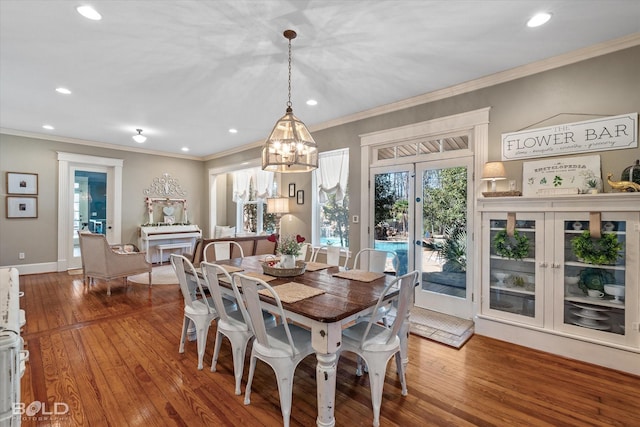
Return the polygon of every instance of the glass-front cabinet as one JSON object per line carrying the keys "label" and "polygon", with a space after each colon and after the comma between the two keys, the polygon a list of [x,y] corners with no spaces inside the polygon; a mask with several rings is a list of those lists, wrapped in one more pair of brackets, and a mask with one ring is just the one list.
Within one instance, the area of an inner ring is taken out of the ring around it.
{"label": "glass-front cabinet", "polygon": [[483,270],[483,282],[489,285],[484,287],[483,298],[483,311],[510,320],[538,326],[543,326],[544,272],[540,263],[535,260],[544,258],[544,214],[536,213],[514,214],[512,231],[508,226],[507,213],[496,213],[485,214],[484,226],[486,237],[483,241],[483,254],[488,254],[488,268]]}
{"label": "glass-front cabinet", "polygon": [[567,197],[556,200],[549,198],[512,198],[479,202],[482,218],[482,251],[481,257],[482,274],[480,312],[482,318],[541,332],[553,333],[559,336],[634,351],[640,361],[640,294],[638,290],[640,278],[640,199],[635,195],[628,198],[628,203],[623,203],[624,194],[602,196],[578,196],[574,199]]}
{"label": "glass-front cabinet", "polygon": [[632,233],[630,216],[620,213],[604,212],[593,217],[587,213],[556,213],[554,224],[555,257],[557,264],[555,278],[562,285],[555,288],[555,298],[554,327],[559,330],[616,343],[638,345],[638,332],[630,333],[638,325],[632,322],[638,318],[631,314],[638,301],[637,273],[638,267],[638,250],[632,239],[627,239],[628,231]]}

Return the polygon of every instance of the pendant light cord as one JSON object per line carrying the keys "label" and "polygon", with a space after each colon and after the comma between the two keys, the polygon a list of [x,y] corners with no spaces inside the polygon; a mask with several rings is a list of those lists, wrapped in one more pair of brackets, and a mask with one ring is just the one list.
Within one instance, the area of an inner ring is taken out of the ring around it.
{"label": "pendant light cord", "polygon": [[291,39],[289,39],[288,46],[288,98],[287,107],[290,108],[292,107],[291,96],[291,84],[292,56]]}

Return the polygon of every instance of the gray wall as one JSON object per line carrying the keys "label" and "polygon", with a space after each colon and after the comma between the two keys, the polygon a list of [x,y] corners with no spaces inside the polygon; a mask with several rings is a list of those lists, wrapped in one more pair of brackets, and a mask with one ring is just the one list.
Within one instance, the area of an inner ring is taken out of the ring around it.
{"label": "gray wall", "polygon": [[[360,180],[360,134],[387,129],[491,106],[489,132],[489,160],[499,160],[501,133],[585,120],[600,116],[615,115],[640,111],[640,47],[634,47],[531,76],[422,105],[314,132],[314,137],[322,152],[345,147],[350,148],[350,215],[361,215],[360,194],[363,190]],[[56,151],[86,154],[124,159],[123,240],[134,240],[138,225],[144,222],[144,197],[141,191],[150,185],[152,179],[166,172],[179,180],[188,192],[191,220],[201,226],[206,236],[209,232],[208,215],[208,169],[224,167],[260,157],[260,148],[254,148],[228,156],[203,162],[179,159],[12,136],[0,134],[0,167],[3,193],[6,187],[4,171],[37,172],[40,178],[39,219],[6,220],[3,214],[0,220],[0,265],[14,265],[56,261],[57,242],[57,170]],[[311,236],[311,178],[310,174],[282,175],[281,188],[286,195],[289,182],[296,182],[296,188],[305,190],[305,205],[292,204],[291,221],[285,216],[282,232]],[[640,148],[600,152],[603,176],[610,171],[618,180],[622,170],[640,158]],[[506,162],[508,176],[520,182],[522,175],[522,161]],[[351,250],[359,250],[360,228],[352,225],[350,234]],[[17,260],[18,251],[30,254],[25,260]],[[227,209],[229,222],[233,220],[232,210]],[[226,203],[217,199],[216,204]]]}
{"label": "gray wall", "polygon": [[[55,262],[57,258],[58,214],[58,166],[57,151],[72,153],[123,159],[122,241],[137,243],[139,226],[147,221],[144,189],[150,187],[152,180],[166,172],[178,180],[187,192],[190,222],[208,228],[208,217],[207,178],[203,163],[198,160],[190,160],[79,145],[39,139],[0,134],[0,166],[2,195],[6,194],[6,171],[37,173],[39,183],[38,206],[38,219],[7,219],[4,212],[0,217],[0,266]],[[23,252],[27,255],[24,260],[18,260],[18,252]]]}
{"label": "gray wall", "polygon": [[[491,107],[489,131],[489,160],[500,160],[501,134],[528,128],[546,127],[554,124],[575,122],[593,119],[599,117],[640,111],[640,47],[634,47],[505,83],[406,109],[314,132],[313,136],[321,152],[346,147],[350,148],[350,171],[349,180],[350,202],[350,215],[360,215],[364,207],[360,206],[360,193],[364,190],[360,181],[360,135],[487,107]],[[289,182],[296,182],[296,188],[305,190],[305,204],[301,206],[294,205],[294,221],[284,219],[282,228],[284,233],[298,233],[305,236],[311,236],[311,210],[310,199],[311,183],[310,174],[289,174],[282,177],[282,188],[287,189]],[[640,148],[594,153],[601,156],[603,179],[609,171],[619,180],[621,171],[640,157]],[[208,168],[215,168],[259,157],[259,152],[251,150],[246,152],[212,160],[206,163]],[[521,189],[522,161],[511,161],[504,164],[510,179],[516,179]],[[350,250],[359,251],[360,227],[350,224]],[[605,182],[605,191],[611,190]]]}

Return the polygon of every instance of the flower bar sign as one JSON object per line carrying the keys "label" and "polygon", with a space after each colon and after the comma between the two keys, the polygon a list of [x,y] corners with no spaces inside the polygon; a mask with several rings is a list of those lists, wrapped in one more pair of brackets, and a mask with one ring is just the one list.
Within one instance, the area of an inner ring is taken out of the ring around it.
{"label": "flower bar sign", "polygon": [[556,125],[549,127],[502,134],[502,160],[511,160],[555,156],[576,153],[604,151],[619,149],[625,149],[638,147],[638,113],[628,113],[623,115],[567,124]]}

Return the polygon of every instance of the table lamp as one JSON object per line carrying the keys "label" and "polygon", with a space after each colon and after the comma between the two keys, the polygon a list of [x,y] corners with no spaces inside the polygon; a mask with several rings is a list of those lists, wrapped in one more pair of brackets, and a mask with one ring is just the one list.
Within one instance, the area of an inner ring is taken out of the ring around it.
{"label": "table lamp", "polygon": [[270,198],[267,198],[267,212],[270,213],[276,214],[277,219],[277,223],[275,232],[279,235],[280,231],[281,219],[282,215],[290,212],[289,207],[289,198],[285,197],[274,197]]}
{"label": "table lamp", "polygon": [[503,180],[507,178],[506,173],[504,166],[502,162],[497,161],[495,162],[488,162],[484,164],[481,180],[491,181],[490,188],[490,192],[495,193],[496,191],[496,180]]}

